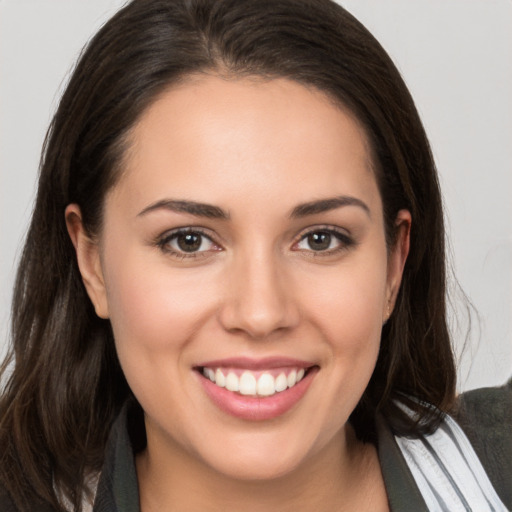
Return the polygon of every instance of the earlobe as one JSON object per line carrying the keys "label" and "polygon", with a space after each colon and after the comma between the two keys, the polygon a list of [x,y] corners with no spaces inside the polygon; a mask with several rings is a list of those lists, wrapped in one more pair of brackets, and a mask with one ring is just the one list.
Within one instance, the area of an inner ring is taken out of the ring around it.
{"label": "earlobe", "polygon": [[387,321],[393,310],[398,292],[401,283],[403,272],[410,248],[410,234],[412,218],[409,210],[400,210],[397,215],[395,222],[396,230],[396,236],[394,244],[390,251],[388,262],[387,289],[387,297],[384,314],[384,320]]}
{"label": "earlobe", "polygon": [[101,264],[98,244],[90,238],[83,225],[80,207],[76,204],[71,204],[66,207],[65,213],[65,217],[67,229],[76,253],[78,266],[85,288],[98,316],[105,319],[109,317],[106,291]]}

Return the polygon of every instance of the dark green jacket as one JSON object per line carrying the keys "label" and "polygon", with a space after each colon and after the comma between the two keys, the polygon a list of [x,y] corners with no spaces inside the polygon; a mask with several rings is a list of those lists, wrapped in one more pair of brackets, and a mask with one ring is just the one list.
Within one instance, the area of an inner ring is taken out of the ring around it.
{"label": "dark green jacket", "polygon": [[[500,388],[486,388],[465,393],[461,396],[455,417],[471,442],[499,496],[508,509],[512,511],[512,381]],[[138,445],[136,424],[140,424],[136,408],[126,406],[113,426],[107,447],[104,465],[98,487],[94,512],[140,512],[137,481],[134,460],[134,445]],[[378,427],[378,452],[390,506],[391,512],[422,512],[428,510],[396,442],[391,432],[381,421]],[[0,489],[0,512],[17,512],[9,498]],[[32,512],[51,512],[47,507],[35,507]]]}
{"label": "dark green jacket", "polygon": [[[507,507],[512,511],[512,380],[507,387],[495,388],[487,388],[468,392],[461,396],[455,416],[471,442],[500,498]],[[110,442],[106,471],[100,481],[94,512],[139,512],[137,483],[130,440],[123,420],[114,427],[114,438]],[[382,422],[378,429],[378,451],[391,511],[396,512],[420,512],[428,510],[391,431]]]}

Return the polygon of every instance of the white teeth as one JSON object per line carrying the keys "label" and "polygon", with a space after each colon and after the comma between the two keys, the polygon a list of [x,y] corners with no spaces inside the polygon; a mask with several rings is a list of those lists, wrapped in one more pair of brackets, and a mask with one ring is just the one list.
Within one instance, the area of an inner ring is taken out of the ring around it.
{"label": "white teeth", "polygon": [[276,391],[275,386],[274,379],[272,375],[265,373],[259,377],[257,384],[257,394],[261,396],[269,396],[273,395]]}
{"label": "white teeth", "polygon": [[215,382],[215,374],[213,370],[209,368],[204,368],[203,373],[207,378],[213,382]]}
{"label": "white teeth", "polygon": [[291,387],[295,385],[297,380],[297,372],[294,370],[293,369],[287,377],[288,387]]}
{"label": "white teeth", "polygon": [[226,385],[226,379],[224,375],[220,369],[217,369],[215,373],[215,382],[218,386],[223,387],[227,386]]}
{"label": "white teeth", "polygon": [[228,390],[234,392],[238,392],[243,395],[267,397],[283,391],[294,386],[303,379],[305,372],[305,368],[296,369],[292,369],[288,375],[282,371],[275,379],[272,374],[267,372],[261,373],[257,379],[254,373],[249,370],[245,370],[240,377],[233,371],[229,371],[226,375],[220,367],[215,370],[204,366],[203,371],[204,376],[220,387],[224,387]]}
{"label": "white teeth", "polygon": [[246,370],[241,376],[239,380],[239,390],[242,395],[256,395],[256,380],[253,374]]}
{"label": "white teeth", "polygon": [[275,391],[278,392],[284,391],[288,387],[288,383],[286,375],[282,372],[275,380]]}
{"label": "white teeth", "polygon": [[226,389],[230,391],[235,391],[233,392],[239,391],[239,380],[235,373],[230,372],[226,378],[225,385]]}

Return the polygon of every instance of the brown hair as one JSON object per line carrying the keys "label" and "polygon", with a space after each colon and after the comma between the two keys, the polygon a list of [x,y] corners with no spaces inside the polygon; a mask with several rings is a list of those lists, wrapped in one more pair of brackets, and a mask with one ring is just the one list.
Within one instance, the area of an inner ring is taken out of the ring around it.
{"label": "brown hair", "polygon": [[[79,204],[86,229],[93,235],[101,229],[102,206],[106,191],[116,183],[129,129],[163,89],[192,73],[223,71],[235,76],[285,77],[325,92],[353,113],[365,129],[371,145],[376,176],[383,200],[388,245],[393,243],[395,219],[399,209],[408,209],[412,215],[411,247],[394,313],[383,328],[380,354],[374,374],[351,419],[360,438],[372,438],[375,413],[381,412],[397,432],[410,435],[434,427],[440,416],[422,404],[426,402],[446,411],[454,401],[455,369],[445,315],[445,266],[443,213],[436,170],[424,129],[409,93],[394,64],[373,36],[350,14],[330,0],[133,0],[110,20],[89,43],[78,62],[52,122],[45,141],[36,203],[17,275],[12,312],[12,349],[2,371],[5,379],[9,362],[15,361],[0,401],[0,480],[21,509],[34,498],[63,510],[56,488],[60,489],[78,511],[85,486],[86,471],[99,470],[110,425],[130,392],[116,357],[110,323],[96,316],[82,284],[73,248],[66,230],[63,211],[70,202]],[[411,420],[396,406],[396,399],[416,398],[407,404],[419,413],[420,422]]]}

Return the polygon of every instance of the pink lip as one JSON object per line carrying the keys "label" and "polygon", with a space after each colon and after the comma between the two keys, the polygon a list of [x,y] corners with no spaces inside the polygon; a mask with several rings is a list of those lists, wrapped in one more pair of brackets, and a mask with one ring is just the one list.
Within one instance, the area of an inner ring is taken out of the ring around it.
{"label": "pink lip", "polygon": [[237,357],[235,358],[229,358],[218,360],[208,361],[197,365],[197,367],[220,368],[235,368],[246,369],[254,371],[286,367],[303,368],[305,369],[314,366],[314,363],[296,359],[284,357],[269,357],[260,359],[256,359],[245,357]]}
{"label": "pink lip", "polygon": [[[305,394],[319,369],[315,366],[309,369],[304,377],[299,383],[292,387],[268,397],[259,397],[245,396],[220,387],[215,384],[198,372],[198,377],[206,393],[216,406],[224,412],[230,415],[241,419],[253,421],[263,421],[279,417],[296,405]],[[233,363],[240,360],[231,359],[219,361],[213,361],[203,366],[214,367],[239,366]],[[241,367],[253,370],[263,369],[259,360],[252,366],[248,366],[246,361]],[[276,367],[288,366],[290,363],[284,364],[282,358]],[[303,363],[297,367],[306,367]],[[263,368],[271,369],[268,365]],[[291,366],[296,365],[296,361]]]}

